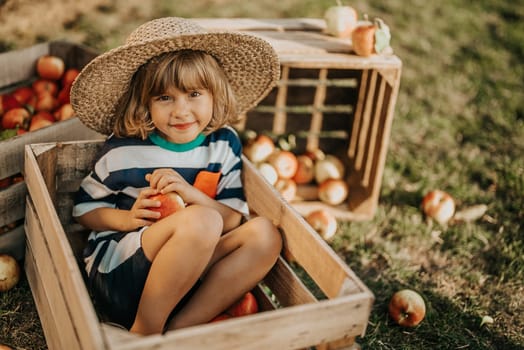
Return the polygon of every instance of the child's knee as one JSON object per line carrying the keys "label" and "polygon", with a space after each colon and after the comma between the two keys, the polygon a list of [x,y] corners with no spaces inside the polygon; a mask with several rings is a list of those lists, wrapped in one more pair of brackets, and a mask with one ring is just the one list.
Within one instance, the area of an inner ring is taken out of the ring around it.
{"label": "child's knee", "polygon": [[178,227],[174,234],[185,235],[187,239],[192,241],[195,247],[204,247],[208,246],[213,250],[219,240],[222,233],[223,224],[223,220],[220,214],[215,210],[208,207],[198,205],[194,205],[186,208],[184,211],[183,225]]}
{"label": "child's knee", "polygon": [[282,237],[280,233],[273,223],[268,219],[264,217],[257,217],[248,222],[253,225],[252,227],[252,236],[256,239],[258,248],[264,250],[268,254],[276,256],[280,253],[282,246]]}

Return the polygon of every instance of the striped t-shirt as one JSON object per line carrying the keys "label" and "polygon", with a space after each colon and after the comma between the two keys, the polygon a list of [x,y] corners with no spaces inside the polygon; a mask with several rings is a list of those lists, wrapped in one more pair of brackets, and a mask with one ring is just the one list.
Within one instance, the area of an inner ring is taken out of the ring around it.
{"label": "striped t-shirt", "polygon": [[[97,208],[106,207],[130,210],[141,190],[149,186],[144,176],[158,168],[171,168],[178,172],[189,183],[194,185],[199,173],[211,172],[215,174],[218,181],[214,194],[216,200],[245,215],[249,214],[241,182],[242,163],[241,158],[241,143],[235,131],[229,127],[224,127],[206,136],[201,135],[188,144],[173,144],[154,133],[147,139],[108,137],[101,150],[91,173],[83,179],[76,195],[73,216],[77,217]],[[107,249],[100,249],[104,246],[115,245],[126,236],[122,233],[107,231],[103,232],[91,232],[84,255],[88,274],[94,261],[100,261],[101,257],[96,255],[108,253]],[[117,266],[96,267],[107,271]],[[111,265],[118,265],[117,261]]]}

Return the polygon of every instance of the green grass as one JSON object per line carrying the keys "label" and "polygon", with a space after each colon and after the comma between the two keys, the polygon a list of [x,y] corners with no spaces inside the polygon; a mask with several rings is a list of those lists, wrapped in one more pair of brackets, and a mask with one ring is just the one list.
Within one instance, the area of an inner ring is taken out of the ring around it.
{"label": "green grass", "polygon": [[[524,3],[507,0],[483,0],[475,2],[454,0],[431,2],[419,0],[371,0],[351,2],[358,11],[383,18],[392,29],[392,46],[404,65],[378,210],[372,221],[341,223],[337,236],[330,244],[374,293],[376,298],[365,336],[358,341],[366,349],[524,349],[524,163]],[[192,17],[321,17],[325,9],[336,1],[215,1],[197,0],[186,2],[156,1],[154,7],[117,5],[104,7],[97,13],[82,16],[56,37],[81,32],[84,43],[100,50],[116,46],[135,26],[152,16],[174,15]],[[423,195],[434,188],[444,189],[456,198],[458,209],[477,204],[487,204],[488,210],[484,217],[472,223],[456,223],[443,227],[425,220],[418,208]],[[394,291],[406,287],[419,291],[425,299],[428,311],[425,320],[415,329],[403,329],[392,323],[387,314],[387,304]],[[28,293],[22,286],[13,292],[12,300],[1,299],[0,320],[3,330],[13,307],[23,303],[16,294]],[[106,19],[117,14],[125,19],[121,25],[108,26]],[[479,326],[483,315],[492,316],[495,323]],[[2,47],[12,48],[15,44],[2,37]]]}

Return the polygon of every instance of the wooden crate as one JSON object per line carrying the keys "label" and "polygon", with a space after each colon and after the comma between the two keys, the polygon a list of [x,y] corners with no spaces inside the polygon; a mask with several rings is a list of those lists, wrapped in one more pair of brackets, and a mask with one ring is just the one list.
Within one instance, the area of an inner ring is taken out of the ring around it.
{"label": "wooden crate", "polygon": [[[35,64],[38,57],[45,54],[51,54],[61,57],[65,62],[67,67],[81,68],[96,56],[95,52],[85,47],[66,42],[57,41],[40,44],[27,48],[0,54],[0,93],[9,92],[19,86],[28,84],[36,78]],[[21,173],[23,169],[24,155],[24,146],[31,143],[55,141],[68,141],[97,138],[102,136],[85,127],[76,117],[68,120],[56,123],[47,127],[5,140],[0,141],[0,180]],[[0,191],[0,228],[9,225],[10,229],[0,234],[0,253],[9,253],[19,260],[23,259],[25,249],[24,244],[23,219],[25,214],[25,198],[27,192],[25,182],[20,182]]]}
{"label": "wooden crate", "polygon": [[[244,349],[298,349],[316,345],[317,349],[358,348],[355,338],[364,335],[374,299],[373,295],[354,273],[305,221],[298,212],[280,198],[278,193],[259,174],[251,163],[245,159],[243,182],[248,203],[253,213],[270,218],[281,230],[285,242],[282,254],[275,266],[255,291],[262,311],[254,315],[172,331],[165,334],[141,337],[100,322],[89,298],[77,259],[87,238],[87,232],[73,221],[71,214],[73,193],[78,189],[81,180],[91,168],[94,156],[102,143],[87,141],[33,144],[25,147],[25,171],[28,193],[25,227],[27,238],[25,267],[49,348],[54,349]],[[296,261],[292,264],[285,260],[286,256],[293,256]]]}
{"label": "wooden crate", "polygon": [[294,134],[298,136],[298,152],[320,148],[326,152],[334,154],[344,161],[349,192],[348,201],[336,207],[319,202],[315,186],[299,186],[298,197],[291,203],[303,216],[316,208],[326,208],[343,220],[368,220],[374,216],[378,203],[383,173],[401,75],[401,60],[393,54],[360,57],[353,53],[350,39],[339,39],[324,34],[325,20],[309,18],[281,19],[251,19],[247,18],[219,19],[194,19],[205,28],[216,30],[240,30],[259,36],[269,41],[277,51],[281,64],[281,79],[271,93],[255,108],[248,112],[243,122],[237,126],[240,130],[247,129],[279,135]]}

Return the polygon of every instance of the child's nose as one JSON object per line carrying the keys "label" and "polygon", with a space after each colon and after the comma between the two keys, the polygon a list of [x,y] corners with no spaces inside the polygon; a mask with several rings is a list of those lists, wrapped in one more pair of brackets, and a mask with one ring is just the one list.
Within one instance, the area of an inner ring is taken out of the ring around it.
{"label": "child's nose", "polygon": [[189,109],[189,104],[187,100],[183,98],[179,98],[174,101],[172,112],[171,112],[173,116],[177,117],[178,116],[183,116],[187,114]]}

